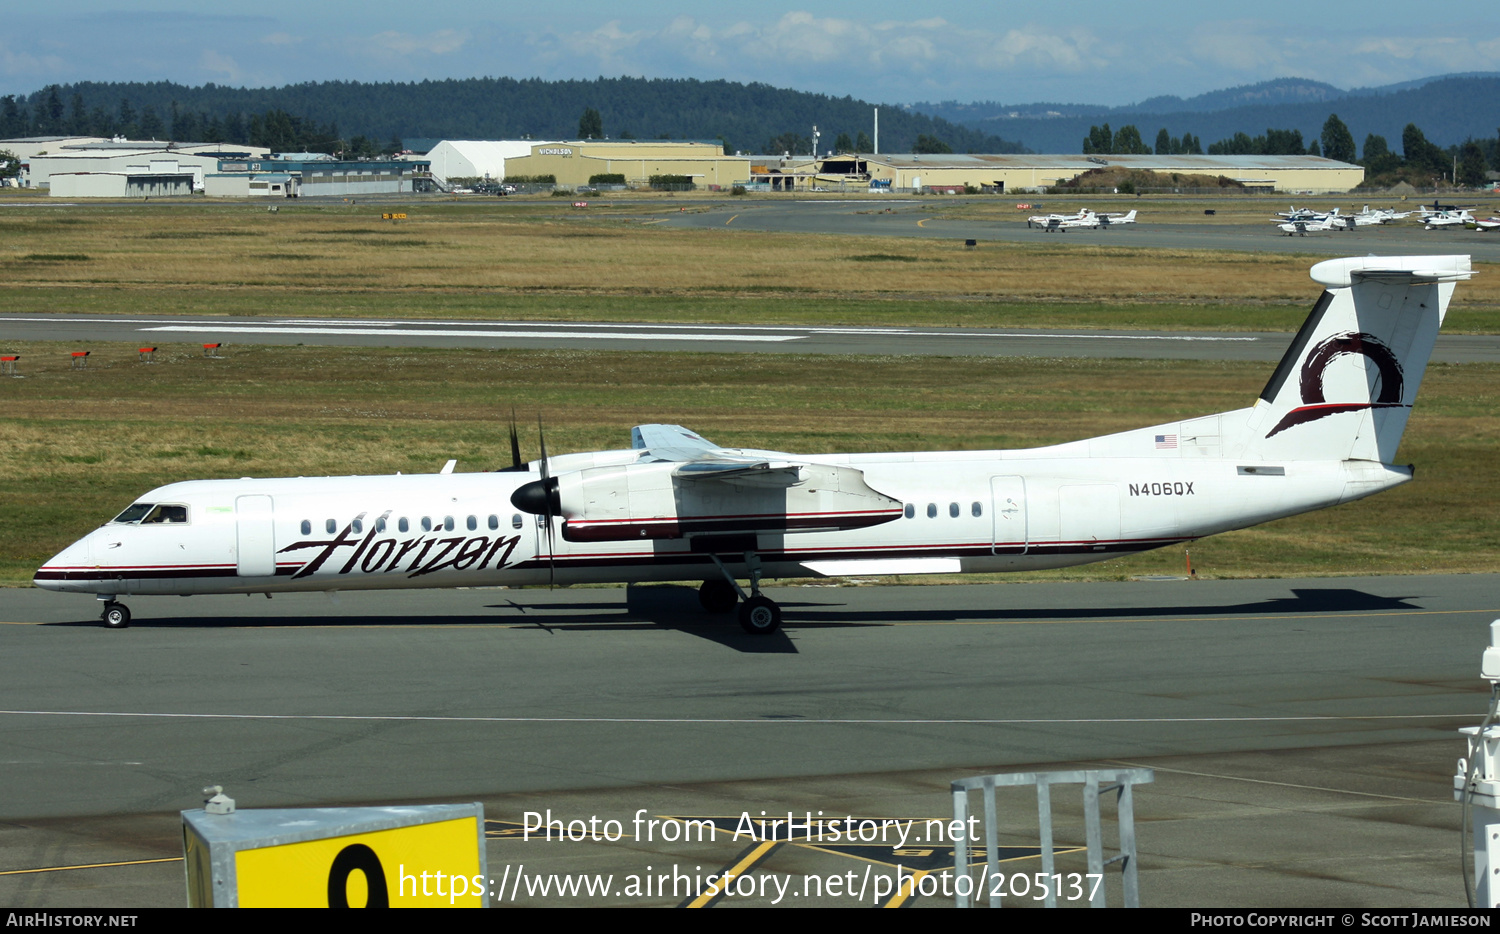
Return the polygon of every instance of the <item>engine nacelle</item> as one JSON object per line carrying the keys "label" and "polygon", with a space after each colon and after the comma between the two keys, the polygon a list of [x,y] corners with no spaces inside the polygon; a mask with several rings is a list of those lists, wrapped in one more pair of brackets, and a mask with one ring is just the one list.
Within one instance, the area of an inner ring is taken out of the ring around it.
{"label": "engine nacelle", "polygon": [[557,509],[565,519],[561,532],[567,541],[584,542],[672,539],[699,534],[814,532],[861,528],[899,519],[904,504],[868,487],[860,470],[844,466],[797,464],[724,476],[683,476],[683,465],[674,461],[590,468],[557,476]]}

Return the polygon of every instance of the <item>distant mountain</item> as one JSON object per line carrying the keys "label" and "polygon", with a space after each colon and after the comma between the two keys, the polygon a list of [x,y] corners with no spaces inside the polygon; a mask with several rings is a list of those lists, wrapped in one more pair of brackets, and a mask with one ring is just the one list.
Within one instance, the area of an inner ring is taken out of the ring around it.
{"label": "distant mountain", "polygon": [[[579,81],[497,78],[390,83],[321,82],[260,89],[233,88],[209,84],[195,88],[171,83],[83,83],[47,87],[20,100],[29,114],[46,112],[55,90],[59,126],[73,121],[75,94],[83,124],[98,110],[104,116],[118,113],[124,100],[135,115],[150,110],[165,121],[173,108],[219,120],[277,109],[323,126],[332,124],[346,139],[357,135],[383,142],[392,138],[464,139],[575,138],[585,108],[600,111],[605,135],[641,138],[723,139],[734,149],[757,153],[776,137],[810,137],[815,124],[820,132],[820,149],[831,149],[842,132],[855,141],[861,132],[873,137],[874,103],[737,82],[632,78],[624,77]],[[880,147],[883,152],[907,152],[921,134],[943,140],[956,152],[1022,152],[1023,148],[990,132],[891,105],[880,105]]]}
{"label": "distant mountain", "polygon": [[1116,108],[1116,112],[1153,113],[1210,112],[1245,106],[1271,105],[1325,102],[1346,96],[1347,92],[1332,85],[1306,79],[1282,78],[1269,81],[1206,93],[1185,100],[1174,96],[1154,97],[1126,107]]}
{"label": "distant mountain", "polygon": [[1338,113],[1361,146],[1366,134],[1382,135],[1397,150],[1402,130],[1409,122],[1419,125],[1429,140],[1444,147],[1471,138],[1492,138],[1500,125],[1500,72],[1474,72],[1439,76],[1380,87],[1346,90],[1308,79],[1286,78],[1212,92],[1186,99],[1168,96],[1117,107],[1082,104],[1041,103],[1006,105],[993,102],[914,104],[910,109],[1019,141],[1033,152],[1078,153],[1090,127],[1107,121],[1115,128],[1134,123],[1148,142],[1163,127],[1176,137],[1187,131],[1202,139],[1204,146],[1242,131],[1256,136],[1269,128],[1301,130],[1304,139],[1316,139],[1329,113]]}

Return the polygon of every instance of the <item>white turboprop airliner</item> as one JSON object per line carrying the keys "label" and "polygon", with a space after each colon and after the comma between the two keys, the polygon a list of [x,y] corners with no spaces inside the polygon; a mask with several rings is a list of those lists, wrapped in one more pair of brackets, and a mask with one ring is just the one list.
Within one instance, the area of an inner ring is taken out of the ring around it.
{"label": "white turboprop airliner", "polygon": [[699,579],[704,608],[726,612],[739,603],[739,621],[749,633],[773,633],[780,624],[780,609],[759,591],[762,578],[1009,571],[1077,565],[1176,543],[1362,498],[1411,480],[1414,469],[1392,463],[1455,283],[1472,272],[1468,256],[1333,259],[1313,266],[1312,277],[1326,288],[1256,402],[1245,408],[1055,446],[1024,450],[805,455],[721,448],[678,426],[646,425],[634,429],[631,449],[563,455],[491,473],[190,481],[159,487],[46,563],[34,576],[40,588],[97,594],[107,627],[129,625],[122,595],[241,593]]}

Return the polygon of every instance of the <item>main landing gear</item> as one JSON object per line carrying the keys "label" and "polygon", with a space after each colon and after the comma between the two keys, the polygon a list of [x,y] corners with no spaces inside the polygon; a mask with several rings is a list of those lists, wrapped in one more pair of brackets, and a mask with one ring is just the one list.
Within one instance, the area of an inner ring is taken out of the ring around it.
{"label": "main landing gear", "polygon": [[750,594],[746,594],[732,575],[716,555],[710,557],[726,579],[705,581],[698,592],[701,605],[710,612],[728,612],[742,599],[738,612],[739,623],[745,631],[753,635],[768,635],[778,630],[781,624],[781,611],[776,603],[760,593],[761,566],[758,556],[753,552],[745,552],[745,560],[750,572]]}
{"label": "main landing gear", "polygon": [[102,623],[106,628],[119,629],[128,628],[131,617],[130,611],[124,604],[116,602],[113,598],[114,595],[99,595],[99,599],[104,602],[101,618]]}

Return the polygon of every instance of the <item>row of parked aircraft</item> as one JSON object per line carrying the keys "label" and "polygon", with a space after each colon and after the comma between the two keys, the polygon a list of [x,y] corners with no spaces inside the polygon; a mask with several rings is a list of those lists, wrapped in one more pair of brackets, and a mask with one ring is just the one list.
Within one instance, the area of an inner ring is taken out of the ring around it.
{"label": "row of parked aircraft", "polygon": [[781,626],[781,608],[760,590],[764,579],[1030,570],[1099,562],[1363,498],[1412,480],[1414,467],[1395,465],[1396,452],[1455,285],[1472,274],[1469,256],[1350,257],[1317,263],[1310,274],[1325,290],[1252,406],[1034,450],[804,454],[721,447],[678,425],[638,425],[627,449],[558,455],[523,464],[512,425],[510,467],[487,472],[415,475],[188,481],[158,487],[48,561],[33,576],[43,589],[97,595],[106,627],[129,625],[125,595],[221,594],[698,580],[704,609],[737,615],[746,632],[766,635]]}
{"label": "row of parked aircraft", "polygon": [[1423,205],[1416,211],[1398,212],[1392,209],[1371,209],[1367,204],[1359,213],[1341,214],[1337,207],[1327,212],[1291,207],[1288,212],[1280,212],[1271,219],[1278,229],[1289,236],[1331,231],[1351,231],[1360,227],[1390,224],[1418,214],[1419,220],[1427,231],[1458,226],[1483,232],[1500,228],[1500,218],[1477,219],[1470,213],[1472,206],[1465,207],[1435,203],[1430,207]]}
{"label": "row of parked aircraft", "polygon": [[1030,216],[1027,221],[1028,227],[1039,227],[1047,232],[1061,232],[1071,229],[1105,229],[1109,227],[1136,223],[1137,210],[1132,210],[1127,213],[1111,213],[1099,214],[1085,208],[1075,214],[1067,215],[1052,214]]}

